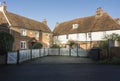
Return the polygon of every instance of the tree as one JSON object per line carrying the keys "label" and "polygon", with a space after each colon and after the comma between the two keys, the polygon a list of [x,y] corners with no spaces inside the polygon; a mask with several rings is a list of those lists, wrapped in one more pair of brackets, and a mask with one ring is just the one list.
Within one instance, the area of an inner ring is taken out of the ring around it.
{"label": "tree", "polygon": [[104,48],[105,46],[105,48],[108,47],[108,40],[110,39],[116,41],[114,40],[119,41],[120,41],[120,35],[115,33],[111,33],[113,34],[108,34],[103,36],[104,41],[102,41],[99,43],[99,47],[100,47]]}
{"label": "tree", "polygon": [[13,44],[14,42],[14,38],[11,34],[4,32],[0,32],[0,52],[5,53],[9,52],[7,51],[12,51]]}
{"label": "tree", "polygon": [[41,43],[37,42],[33,44],[32,49],[41,49],[43,46]]}

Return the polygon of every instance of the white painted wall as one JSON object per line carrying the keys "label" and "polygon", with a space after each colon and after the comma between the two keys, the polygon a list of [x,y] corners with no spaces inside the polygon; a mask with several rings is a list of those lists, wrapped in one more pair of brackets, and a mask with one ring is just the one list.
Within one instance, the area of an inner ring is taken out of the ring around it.
{"label": "white painted wall", "polygon": [[67,40],[78,40],[77,35],[78,34],[69,34],[68,38],[70,38]]}
{"label": "white painted wall", "polygon": [[78,41],[86,41],[86,33],[81,33],[79,34],[78,35]]}
{"label": "white painted wall", "polygon": [[[91,40],[88,34],[89,33],[82,33],[74,34],[70,34],[68,35],[68,39],[66,39],[66,35],[62,35],[58,36],[58,41],[59,39],[62,44],[68,43],[67,42],[68,40],[81,41],[92,41],[90,40],[95,41],[99,41],[103,40],[103,36],[106,34],[110,34],[115,33],[120,35],[120,30],[113,30],[109,31],[103,31],[95,32],[91,32],[91,36],[92,38]],[[56,35],[55,39],[57,37]],[[87,39],[86,37],[87,34]]]}
{"label": "white painted wall", "polygon": [[66,39],[66,35],[62,35],[58,36],[58,40],[62,43],[60,44],[64,44],[67,43],[68,39]]}
{"label": "white painted wall", "polygon": [[110,34],[115,33],[120,35],[120,30],[112,30],[110,31],[106,31],[106,34]]}
{"label": "white painted wall", "polygon": [[105,32],[93,32],[91,33],[92,41],[99,41],[103,40],[103,35],[104,37]]}

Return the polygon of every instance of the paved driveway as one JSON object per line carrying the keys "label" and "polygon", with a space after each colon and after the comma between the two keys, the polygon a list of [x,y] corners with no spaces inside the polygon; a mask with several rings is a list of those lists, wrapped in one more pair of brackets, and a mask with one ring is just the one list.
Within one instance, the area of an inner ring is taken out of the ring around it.
{"label": "paved driveway", "polygon": [[92,60],[89,58],[84,58],[76,57],[62,56],[49,56],[40,58],[30,61],[26,62],[28,64],[55,64],[68,63],[94,63],[93,60]]}

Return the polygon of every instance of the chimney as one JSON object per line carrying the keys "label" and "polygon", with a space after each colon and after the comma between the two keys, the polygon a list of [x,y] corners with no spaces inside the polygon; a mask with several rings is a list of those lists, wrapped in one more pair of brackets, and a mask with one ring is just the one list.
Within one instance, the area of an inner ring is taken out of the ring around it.
{"label": "chimney", "polygon": [[43,19],[42,22],[43,24],[47,25],[47,23],[46,19]]}
{"label": "chimney", "polygon": [[5,11],[6,13],[6,7],[7,9],[6,2],[2,2],[0,5],[0,11]]}
{"label": "chimney", "polygon": [[58,22],[57,21],[55,27],[58,27],[60,23]]}
{"label": "chimney", "polygon": [[96,15],[96,17],[101,17],[103,15],[104,11],[103,11],[102,7],[98,7],[100,8],[97,8]]}

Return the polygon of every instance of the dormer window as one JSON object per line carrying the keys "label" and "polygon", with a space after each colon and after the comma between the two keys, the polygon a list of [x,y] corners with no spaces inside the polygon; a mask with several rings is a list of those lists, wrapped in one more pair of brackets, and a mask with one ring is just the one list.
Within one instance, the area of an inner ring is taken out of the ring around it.
{"label": "dormer window", "polygon": [[73,29],[77,29],[78,28],[78,24],[73,24],[72,27]]}
{"label": "dormer window", "polygon": [[26,36],[26,29],[21,29],[21,34],[22,36]]}

